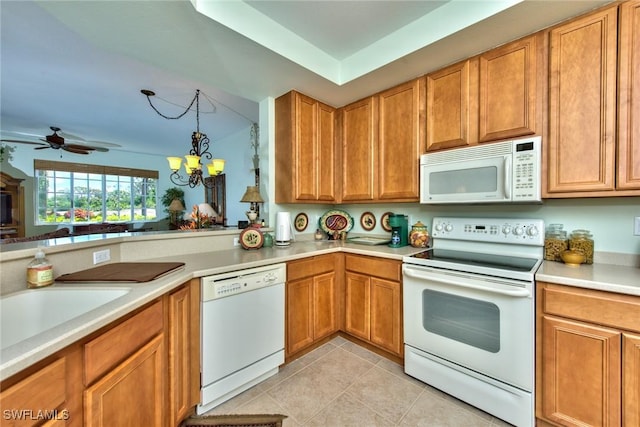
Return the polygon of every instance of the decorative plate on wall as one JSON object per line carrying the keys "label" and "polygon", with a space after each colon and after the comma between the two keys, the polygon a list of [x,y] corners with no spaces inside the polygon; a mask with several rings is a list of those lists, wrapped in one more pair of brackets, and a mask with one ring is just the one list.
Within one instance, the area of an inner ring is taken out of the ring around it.
{"label": "decorative plate on wall", "polygon": [[367,231],[370,231],[374,229],[376,224],[376,219],[374,214],[370,212],[365,212],[361,215],[360,222],[360,223],[363,229]]}
{"label": "decorative plate on wall", "polygon": [[262,246],[264,242],[264,238],[261,232],[257,228],[253,227],[248,227],[243,230],[240,234],[239,238],[241,246],[245,249],[258,249]]}
{"label": "decorative plate on wall", "polygon": [[387,212],[383,214],[381,218],[381,225],[384,230],[388,232],[391,232],[392,230],[391,226],[389,224],[389,217],[394,213],[390,212]]}
{"label": "decorative plate on wall", "polygon": [[298,213],[295,218],[294,221],[294,226],[296,231],[301,232],[305,230],[307,228],[308,224],[308,218],[306,214],[304,213]]}
{"label": "decorative plate on wall", "polygon": [[327,233],[340,232],[347,232],[351,230],[353,226],[353,219],[347,212],[340,210],[331,210],[327,212],[320,218],[319,223],[321,229]]}

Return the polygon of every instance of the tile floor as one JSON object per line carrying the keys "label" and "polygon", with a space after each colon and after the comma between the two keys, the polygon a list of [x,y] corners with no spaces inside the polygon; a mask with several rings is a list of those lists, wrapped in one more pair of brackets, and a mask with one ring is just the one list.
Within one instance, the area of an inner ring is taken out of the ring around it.
{"label": "tile floor", "polygon": [[314,351],[290,363],[281,369],[279,373],[210,411],[209,414],[248,413],[279,413],[287,415],[282,427],[313,426],[331,427],[402,426],[439,426],[472,427],[509,426],[509,424],[433,388],[403,373],[402,367],[343,338],[337,337]]}

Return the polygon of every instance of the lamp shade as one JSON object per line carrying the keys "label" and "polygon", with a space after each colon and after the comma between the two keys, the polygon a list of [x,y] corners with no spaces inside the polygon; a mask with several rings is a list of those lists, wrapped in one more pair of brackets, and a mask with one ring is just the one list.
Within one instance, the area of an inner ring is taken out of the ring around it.
{"label": "lamp shade", "polygon": [[220,159],[213,159],[211,163],[207,165],[207,168],[210,176],[214,176],[218,175],[224,171],[225,161],[226,160]]}
{"label": "lamp shade", "polygon": [[185,155],[185,158],[188,166],[190,170],[196,169],[200,168],[199,167],[200,156],[190,155]]}
{"label": "lamp shade", "polygon": [[168,208],[169,211],[184,211],[185,209],[184,205],[182,203],[179,199],[173,199]]}
{"label": "lamp shade", "polygon": [[210,204],[206,203],[200,203],[198,206],[198,210],[200,214],[205,214],[211,218],[212,218],[217,216],[217,214]]}
{"label": "lamp shade", "polygon": [[179,157],[167,157],[169,164],[171,170],[176,171],[180,169],[182,163],[182,159]]}
{"label": "lamp shade", "polygon": [[247,189],[245,193],[240,201],[243,202],[255,202],[260,203],[264,202],[264,201],[261,196],[257,186],[247,186]]}

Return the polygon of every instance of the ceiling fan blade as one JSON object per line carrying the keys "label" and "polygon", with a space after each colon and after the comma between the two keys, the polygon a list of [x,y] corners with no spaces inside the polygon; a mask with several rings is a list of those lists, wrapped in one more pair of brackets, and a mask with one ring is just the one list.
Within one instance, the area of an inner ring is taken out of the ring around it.
{"label": "ceiling fan blade", "polygon": [[82,142],[86,141],[85,139],[79,136],[67,133],[68,132],[58,131],[57,130],[57,134],[62,137],[66,140],[71,140],[80,142],[81,140]]}
{"label": "ceiling fan blade", "polygon": [[112,147],[116,148],[117,147],[123,147],[119,144],[102,141],[100,141],[88,140],[87,143],[95,147],[95,146]]}
{"label": "ceiling fan blade", "polygon": [[107,152],[110,150],[104,147],[96,146],[86,146],[85,150],[86,149],[89,149],[94,150],[100,152]]}
{"label": "ceiling fan blade", "polygon": [[33,149],[38,150],[53,148],[54,147],[46,146],[39,146],[41,147],[36,147]]}
{"label": "ceiling fan blade", "polygon": [[34,145],[46,145],[40,142],[34,142],[21,140],[5,139],[0,139],[0,142],[12,143],[16,143]]}
{"label": "ceiling fan blade", "polygon": [[62,146],[64,147],[73,149],[78,150],[89,151],[93,151],[96,149],[94,148],[89,146],[76,144],[68,144],[66,143]]}
{"label": "ceiling fan blade", "polygon": [[61,147],[61,148],[66,151],[77,154],[85,154],[85,155],[90,153],[91,152],[84,149],[77,148],[77,146],[73,145],[66,145],[66,144]]}

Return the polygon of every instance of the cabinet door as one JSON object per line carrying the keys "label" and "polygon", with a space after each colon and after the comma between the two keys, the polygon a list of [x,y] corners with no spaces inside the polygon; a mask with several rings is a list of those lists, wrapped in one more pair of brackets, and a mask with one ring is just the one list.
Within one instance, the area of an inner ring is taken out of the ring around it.
{"label": "cabinet door", "polygon": [[[168,355],[169,377],[169,415],[172,425],[178,425],[187,414],[191,407],[197,403],[198,396],[193,394],[194,387],[192,383],[194,370],[197,370],[199,377],[199,352],[195,351],[198,347],[191,341],[195,338],[199,341],[199,334],[192,334],[195,327],[199,332],[199,324],[192,319],[194,315],[190,284],[186,284],[178,290],[170,294],[168,298],[169,308],[168,318],[169,338],[168,342],[169,348]],[[199,311],[199,305],[194,308]],[[200,384],[195,384],[197,390]]]}
{"label": "cabinet door", "polygon": [[295,133],[294,146],[295,158],[292,166],[295,168],[294,183],[296,189],[295,194],[295,200],[316,200],[318,195],[317,188],[318,166],[317,162],[318,154],[317,150],[316,137],[318,130],[317,124],[318,112],[318,106],[317,101],[301,94],[296,93],[295,100]]}
{"label": "cabinet door", "polygon": [[366,340],[370,340],[370,278],[365,275],[350,272],[346,272],[345,277],[345,329],[348,333]]}
{"label": "cabinet door", "polygon": [[537,36],[533,35],[486,52],[479,57],[479,142],[529,135],[537,132],[538,120],[537,115],[541,113],[542,103],[538,104],[538,79],[538,55]]}
{"label": "cabinet door", "polygon": [[377,168],[377,101],[375,97],[370,97],[342,108],[342,201],[355,201],[374,200],[376,193],[374,182],[375,172]]}
{"label": "cabinet door", "polygon": [[156,426],[164,426],[166,422],[164,383],[165,367],[163,361],[164,347],[163,343],[164,337],[162,333],[147,344],[90,387],[84,391],[85,409],[85,426],[131,426],[135,425]]}
{"label": "cabinet door", "polygon": [[622,190],[640,190],[640,120],[638,116],[640,109],[640,1],[635,0],[620,4],[619,43],[619,74],[618,121],[619,125],[618,148],[617,189]]}
{"label": "cabinet door", "polygon": [[622,397],[622,407],[623,421],[622,426],[627,427],[636,426],[640,426],[640,335],[629,334],[625,333],[623,336],[623,366],[622,370],[623,374],[622,381],[623,390]]}
{"label": "cabinet door", "polygon": [[620,426],[621,372],[621,335],[618,331],[585,323],[544,316],[542,320],[542,412],[541,417],[566,426]]}
{"label": "cabinet door", "polygon": [[336,109],[323,103],[318,103],[318,122],[316,135],[317,153],[318,156],[316,170],[317,192],[317,200],[322,201],[336,201],[336,196],[335,182],[336,180],[336,171],[340,169],[336,163],[337,159],[335,145],[335,131]]}
{"label": "cabinet door", "polygon": [[403,341],[401,325],[402,314],[401,311],[402,304],[400,298],[400,283],[375,278],[371,278],[371,313],[370,340],[375,344],[395,354],[402,355],[402,347]]}
{"label": "cabinet door", "polygon": [[419,169],[419,157],[422,152],[423,128],[425,108],[425,79],[421,78],[401,85],[381,93],[379,97],[379,129],[378,138],[379,158],[377,174],[378,182],[378,199],[383,200],[419,201],[419,187],[418,183]]}
{"label": "cabinet door", "polygon": [[308,277],[303,279],[289,281],[286,286],[286,356],[291,355],[313,343],[313,288],[314,284],[313,277]]}
{"label": "cabinet door", "polygon": [[617,6],[586,16],[555,28],[550,33],[549,137],[547,143],[548,196],[554,193],[570,193],[592,191],[610,191],[615,189],[616,100],[617,22]]}
{"label": "cabinet door", "polygon": [[329,335],[337,330],[336,306],[335,301],[335,291],[336,281],[334,272],[330,272],[314,277],[313,294],[313,339],[317,340]]}
{"label": "cabinet door", "polygon": [[477,143],[478,121],[477,111],[478,87],[478,60],[467,60],[430,74],[426,76],[427,96],[427,104],[426,151],[432,151],[447,148],[468,146]]}

